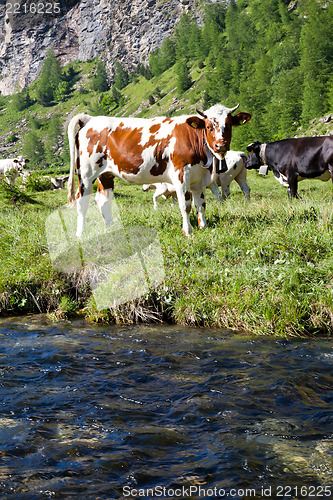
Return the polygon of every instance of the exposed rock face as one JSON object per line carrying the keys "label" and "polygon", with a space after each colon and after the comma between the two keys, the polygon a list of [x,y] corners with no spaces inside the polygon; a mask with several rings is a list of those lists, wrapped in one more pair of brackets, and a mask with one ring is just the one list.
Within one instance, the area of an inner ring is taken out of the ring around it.
{"label": "exposed rock face", "polygon": [[75,60],[86,61],[101,54],[111,76],[115,60],[119,59],[126,68],[132,70],[138,62],[148,61],[150,52],[161,45],[163,38],[171,34],[176,23],[184,12],[190,11],[199,18],[203,15],[203,4],[218,1],[223,2],[227,0],[73,0],[39,0],[35,2],[27,0],[0,2],[0,91],[4,94],[10,94],[32,83],[37,77],[48,49],[52,48],[63,65]]}

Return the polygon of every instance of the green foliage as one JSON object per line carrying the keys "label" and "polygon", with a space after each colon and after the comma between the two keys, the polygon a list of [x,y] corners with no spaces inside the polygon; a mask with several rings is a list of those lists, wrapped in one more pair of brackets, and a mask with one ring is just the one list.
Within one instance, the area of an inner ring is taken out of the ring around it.
{"label": "green foliage", "polygon": [[323,114],[327,111],[329,104],[329,96],[327,92],[328,85],[333,76],[332,68],[333,62],[333,41],[331,36],[327,36],[327,33],[332,33],[333,27],[333,10],[331,4],[327,9],[323,9],[315,2],[309,3],[308,13],[301,31],[300,45],[301,53],[300,67],[303,73],[303,88],[302,119],[304,123],[315,117]]}
{"label": "green foliage", "polygon": [[154,76],[158,76],[168,69],[173,66],[176,61],[176,48],[175,44],[171,39],[167,37],[163,41],[160,49],[157,49],[150,54],[149,62],[149,66],[151,71]]}
{"label": "green foliage", "polygon": [[64,80],[60,82],[59,83],[54,90],[54,95],[53,93],[54,99],[55,101],[60,102],[66,100],[70,92],[71,88],[70,83]]}
{"label": "green foliage", "polygon": [[5,180],[0,180],[0,196],[5,200],[11,204],[20,205],[26,203],[35,203],[34,199],[15,185],[10,184]]}
{"label": "green foliage", "polygon": [[125,100],[123,96],[116,86],[114,84],[111,89],[113,101],[114,100],[118,106],[122,106],[124,104]]}
{"label": "green foliage", "polygon": [[72,72],[67,73],[63,73],[59,60],[56,58],[52,49],[50,49],[44,62],[42,67],[41,74],[38,80],[36,94],[38,103],[44,106],[48,106],[66,99],[70,93],[71,87],[70,79],[72,78]]}
{"label": "green foliage", "polygon": [[34,168],[40,167],[41,168],[45,168],[45,148],[43,143],[36,131],[32,129],[26,136],[24,144],[23,149],[24,156],[29,158],[31,167]]}
{"label": "green foliage", "polygon": [[7,138],[7,144],[15,142],[19,141],[18,140],[18,136],[14,133],[15,134],[10,134]]}
{"label": "green foliage", "polygon": [[79,307],[79,305],[77,301],[68,296],[62,296],[59,303],[58,307],[55,311],[51,317],[55,319],[60,320],[68,319],[75,316]]}
{"label": "green foliage", "polygon": [[98,61],[96,72],[96,74],[93,78],[93,82],[92,87],[94,91],[99,92],[103,92],[107,91],[109,87],[108,83],[107,74],[104,63],[102,61]]}
{"label": "green foliage", "polygon": [[13,106],[15,110],[20,112],[29,107],[33,104],[33,100],[31,98],[28,90],[24,89],[23,91],[13,94]]}
{"label": "green foliage", "polygon": [[0,110],[4,108],[5,106],[6,101],[4,96],[0,93]]}
{"label": "green foliage", "polygon": [[58,116],[54,115],[51,120],[48,124],[44,138],[45,160],[45,164],[50,165],[57,166],[57,164],[61,163],[59,156],[57,154],[60,148],[62,139],[62,119]]}
{"label": "green foliage", "polygon": [[50,179],[46,178],[38,171],[33,171],[28,177],[25,183],[26,189],[29,191],[40,192],[45,191],[50,189]]}
{"label": "green foliage", "polygon": [[[160,75],[175,63],[178,77],[178,90],[181,95],[189,88],[187,69],[196,63],[204,67],[205,83],[200,96],[206,107],[218,102],[232,106],[239,102],[243,108],[252,113],[252,119],[247,126],[238,130],[234,135],[241,135],[243,141],[279,139],[293,135],[301,123],[305,124],[315,117],[330,112],[333,106],[333,37],[326,35],[333,30],[333,3],[308,0],[292,4],[286,0],[232,0],[224,3],[217,2],[206,6],[204,24],[201,28],[189,14],[183,15],[176,27],[174,35],[165,39],[160,48],[151,53],[149,61],[150,68],[155,77]],[[185,58],[188,62],[188,68],[184,66]],[[172,57],[166,57],[172,52]]]}
{"label": "green foliage", "polygon": [[145,80],[150,80],[153,76],[151,69],[150,70],[149,66],[145,66],[145,65],[139,62],[136,69],[135,74],[144,76],[147,79]]}
{"label": "green foliage", "polygon": [[119,61],[116,61],[115,63],[114,82],[114,86],[119,90],[123,89],[129,82],[129,76],[127,72],[124,69]]}
{"label": "green foliage", "polygon": [[187,62],[184,58],[184,60],[180,60],[177,64],[176,70],[177,74],[177,89],[180,94],[184,93],[187,90],[191,87],[192,83],[192,81],[190,75],[189,67]]}

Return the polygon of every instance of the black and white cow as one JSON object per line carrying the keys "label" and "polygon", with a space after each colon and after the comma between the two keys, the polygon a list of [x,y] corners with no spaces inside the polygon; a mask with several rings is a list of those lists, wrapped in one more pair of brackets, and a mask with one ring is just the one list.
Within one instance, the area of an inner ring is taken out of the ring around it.
{"label": "black and white cow", "polygon": [[333,180],[333,136],[320,136],[318,137],[307,137],[286,139],[274,142],[261,143],[256,141],[246,147],[250,154],[246,164],[246,169],[259,169],[262,165],[267,165],[281,185],[288,186],[288,195],[291,197],[298,197],[297,190],[298,182],[305,179],[319,179],[323,181]]}

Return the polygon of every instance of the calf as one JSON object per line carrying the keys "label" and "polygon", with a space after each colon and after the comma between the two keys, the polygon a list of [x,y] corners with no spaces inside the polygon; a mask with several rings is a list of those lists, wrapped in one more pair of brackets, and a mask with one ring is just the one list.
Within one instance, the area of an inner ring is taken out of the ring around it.
{"label": "calf", "polygon": [[23,156],[19,156],[13,159],[6,159],[0,160],[0,178],[4,178],[11,185],[15,185],[15,180],[20,174],[25,167],[29,160],[24,158]]}
{"label": "calf", "polygon": [[227,166],[227,170],[225,172],[215,175],[214,179],[217,185],[221,187],[222,195],[222,199],[225,200],[230,194],[230,183],[234,180],[238,183],[245,197],[249,202],[250,198],[250,188],[247,183],[247,171],[245,167],[247,159],[247,155],[240,151],[228,151],[225,158]]}
{"label": "calf", "polygon": [[[112,223],[110,190],[113,190],[113,180],[115,176],[134,184],[149,184],[159,182],[166,182],[172,184],[176,190],[183,221],[183,230],[186,235],[192,234],[190,219],[192,194],[197,211],[199,228],[206,227],[204,193],[205,187],[212,182],[212,162],[213,156],[222,161],[229,149],[233,126],[242,125],[250,120],[251,114],[243,112],[233,115],[238,106],[230,109],[218,104],[197,115],[187,115],[175,117],[159,117],[150,119],[110,117],[100,116],[94,117],[84,114],[76,115],[69,124],[68,132],[71,160],[70,174],[68,184],[68,200],[71,205],[76,199],[78,215],[77,236],[81,238],[86,213],[95,180],[99,179],[97,201],[107,226]],[[79,187],[75,197],[74,180],[75,167],[78,174]]]}
{"label": "calf", "polygon": [[144,184],[143,187],[143,191],[145,192],[149,190],[155,190],[153,197],[153,201],[154,209],[157,210],[157,200],[161,195],[165,200],[172,196],[172,203],[174,203],[177,199],[177,197],[176,190],[172,184],[166,183],[156,183],[152,184]]}
{"label": "calf", "polygon": [[56,177],[56,178],[51,176],[50,178],[51,184],[51,190],[61,189],[64,188],[65,184],[68,180],[69,176],[67,175],[61,175],[63,176]]}
{"label": "calf", "polygon": [[[225,200],[230,194],[230,183],[234,180],[238,183],[248,201],[250,198],[250,189],[247,183],[247,172],[245,168],[247,157],[246,153],[233,151],[227,151],[225,158],[227,170],[219,174],[215,172],[212,177],[212,183],[206,186],[211,189],[213,193],[218,200]],[[176,198],[176,190],[173,185],[166,183],[156,183],[149,185],[144,185],[142,190],[147,191],[150,189],[156,189],[153,198],[154,208],[157,209],[157,203],[156,201],[158,197],[162,196],[167,199],[171,196],[173,197],[173,202]],[[217,186],[221,186],[222,194],[221,196]]]}
{"label": "calf", "polygon": [[288,186],[288,195],[291,197],[298,197],[297,190],[298,182],[305,179],[319,179],[323,181],[333,180],[333,136],[320,136],[315,137],[291,138],[274,142],[260,143],[258,140],[246,147],[250,154],[246,164],[246,169],[258,169],[263,165],[267,165],[279,182],[283,185]]}

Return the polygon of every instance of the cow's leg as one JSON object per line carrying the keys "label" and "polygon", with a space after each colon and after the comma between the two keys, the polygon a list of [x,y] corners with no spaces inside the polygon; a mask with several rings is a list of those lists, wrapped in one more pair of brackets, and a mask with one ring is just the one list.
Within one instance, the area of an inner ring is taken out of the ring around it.
{"label": "cow's leg", "polygon": [[157,201],[158,196],[159,196],[157,192],[155,190],[153,197],[153,205],[155,210],[159,209],[158,208]]}
{"label": "cow's leg", "polygon": [[170,196],[172,196],[172,202],[171,202],[173,206],[177,201],[177,195],[178,194],[174,193]]}
{"label": "cow's leg", "polygon": [[[190,189],[190,170],[185,166],[181,172],[183,175],[176,178],[172,182],[176,190],[179,205],[182,216],[183,224],[183,231],[186,236],[190,236],[193,231],[190,221],[190,217],[192,197]],[[180,180],[182,176],[182,181]]]}
{"label": "cow's leg", "polygon": [[162,184],[160,184],[156,186],[156,189],[153,196],[153,205],[155,210],[157,210],[158,209],[157,200],[160,196],[164,196],[165,198],[164,194],[166,190],[165,191],[165,186]]}
{"label": "cow's leg", "polygon": [[213,194],[216,198],[218,201],[222,201],[222,197],[220,193],[219,189],[215,182],[213,182],[207,187],[209,187]]}
{"label": "cow's leg", "polygon": [[288,180],[288,197],[291,198],[299,198],[298,194],[297,193],[298,182],[297,179],[297,174],[295,173],[289,173]]}
{"label": "cow's leg", "polygon": [[250,201],[250,188],[247,183],[247,173],[245,169],[244,169],[235,178],[236,181],[239,185],[247,201]]}
{"label": "cow's leg", "polygon": [[223,184],[221,185],[222,191],[222,200],[226,200],[230,195],[230,185],[228,184]]}
{"label": "cow's leg", "polygon": [[330,173],[332,182],[333,184],[333,163],[331,164],[329,164],[328,169]]}
{"label": "cow's leg", "polygon": [[98,187],[95,199],[104,220],[105,226],[108,227],[113,223],[112,210],[112,204],[114,184],[114,177],[108,173],[103,173],[97,180]]}
{"label": "cow's leg", "polygon": [[[77,193],[76,197],[77,201],[77,226],[76,237],[81,238],[83,233],[84,227],[85,218],[88,208],[90,200],[90,196],[92,192],[92,183],[90,187],[86,186],[83,190],[82,187],[84,186],[81,186]],[[84,193],[82,196],[82,191]]]}
{"label": "cow's leg", "polygon": [[229,171],[226,172],[219,175],[219,183],[221,187],[222,197],[222,201],[226,200],[230,194],[230,182],[231,182],[233,178]]}
{"label": "cow's leg", "polygon": [[203,229],[207,226],[206,222],[205,213],[205,209],[206,205],[205,200],[205,196],[204,192],[193,192],[193,198],[195,206],[197,211],[198,221],[198,225],[199,229]]}

